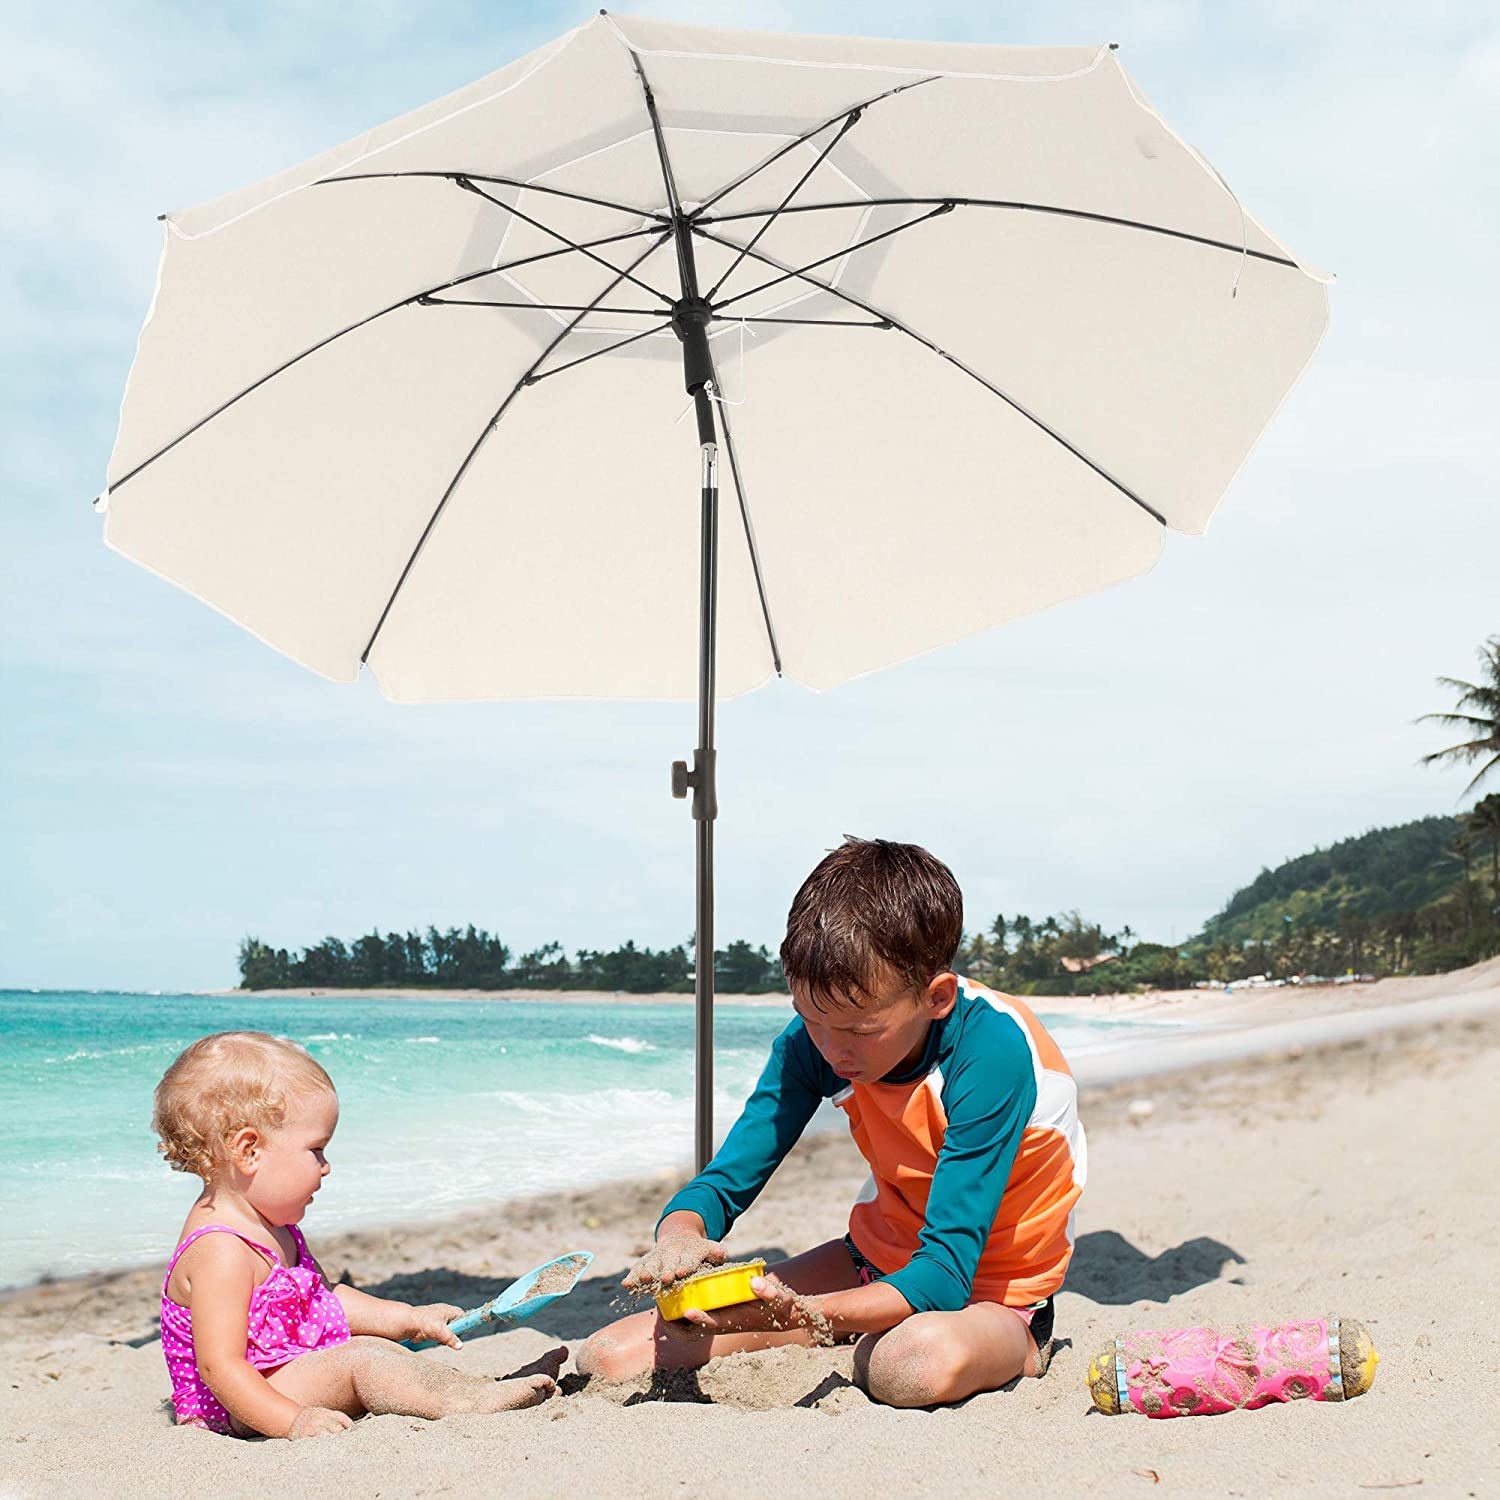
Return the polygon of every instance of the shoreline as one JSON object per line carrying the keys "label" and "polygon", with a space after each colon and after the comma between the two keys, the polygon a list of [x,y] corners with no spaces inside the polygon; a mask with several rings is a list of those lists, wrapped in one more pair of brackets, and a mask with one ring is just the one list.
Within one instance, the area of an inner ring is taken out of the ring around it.
{"label": "shoreline", "polygon": [[[1254,988],[1243,986],[1103,993],[1095,995],[1019,996],[1037,1014],[1074,1019],[1099,1019],[1175,1025],[1203,1023],[1237,1027],[1255,1027],[1311,1015],[1344,1015],[1405,1005],[1417,999],[1500,987],[1500,958],[1492,958],[1467,968],[1433,975],[1400,975],[1369,981]],[[242,997],[380,999],[583,1005],[598,1004],[693,1006],[696,997],[692,993],[403,987],[378,988],[298,986],[248,990],[236,988],[185,992],[196,997],[218,999]],[[714,1004],[791,1009],[791,994],[782,992],[750,994],[718,992]]]}
{"label": "shoreline", "polygon": [[[1230,1069],[1269,1064],[1359,1045],[1410,1029],[1482,1024],[1500,1016],[1500,959],[1492,959],[1470,969],[1414,981],[1380,981],[1409,988],[1386,991],[1381,1003],[1322,1010],[1289,1018],[1278,1014],[1247,1023],[1225,1015],[1220,1023],[1186,1027],[1179,1016],[1158,1018],[1163,1034],[1162,1044],[1128,1046],[1081,1055],[1071,1066],[1081,1095],[1104,1094],[1149,1082],[1155,1088],[1172,1089],[1205,1069]],[[528,1213],[556,1199],[583,1203],[614,1191],[635,1195],[643,1184],[686,1180],[691,1174],[685,1165],[644,1177],[609,1178],[548,1194],[500,1198],[426,1222],[427,1229],[446,1227],[455,1233],[469,1220],[508,1211]],[[67,1289],[103,1285],[148,1273],[156,1262],[126,1264],[0,1287],[0,1313],[36,1294],[55,1295]],[[339,1245],[410,1234],[419,1226],[407,1220],[393,1220],[332,1231],[318,1239],[333,1252]],[[810,1132],[799,1149],[815,1153],[844,1138],[842,1131]],[[1361,987],[1367,997],[1378,985],[1325,987],[1339,997]],[[1251,991],[1247,996],[1285,996],[1287,991]],[[1201,997],[1205,991],[1187,991],[1181,997]],[[1083,1001],[1096,997],[1059,997]],[[1458,981],[1443,986],[1430,981]]]}
{"label": "shoreline", "polygon": [[[452,989],[400,987],[359,988],[322,986],[305,987],[276,987],[250,990],[239,988],[185,992],[197,997],[217,999],[260,996],[301,999],[322,998],[430,1000],[435,1001],[489,1001],[507,1003],[601,1004],[694,1005],[696,996],[692,993],[555,990],[488,990],[469,988]],[[791,994],[774,992],[763,994],[716,993],[714,1003],[791,1009]]]}

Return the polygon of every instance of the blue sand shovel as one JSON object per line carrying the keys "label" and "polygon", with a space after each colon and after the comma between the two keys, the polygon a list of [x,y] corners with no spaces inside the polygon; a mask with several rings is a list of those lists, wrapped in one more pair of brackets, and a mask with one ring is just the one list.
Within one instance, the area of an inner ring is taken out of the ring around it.
{"label": "blue sand shovel", "polygon": [[[521,1276],[489,1302],[454,1319],[447,1326],[460,1337],[488,1324],[515,1327],[525,1323],[571,1291],[594,1258],[591,1251],[576,1251],[550,1261]],[[527,1295],[545,1273],[555,1268],[566,1268],[572,1272],[571,1279],[562,1290],[536,1295]],[[405,1347],[417,1350],[436,1347],[435,1341],[403,1341]]]}

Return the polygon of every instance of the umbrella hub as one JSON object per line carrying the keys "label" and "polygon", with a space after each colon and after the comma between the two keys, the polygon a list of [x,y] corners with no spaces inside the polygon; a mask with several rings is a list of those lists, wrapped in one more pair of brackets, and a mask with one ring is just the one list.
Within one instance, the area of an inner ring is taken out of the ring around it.
{"label": "umbrella hub", "polygon": [[672,327],[683,346],[685,387],[690,394],[695,394],[715,377],[708,343],[707,328],[713,317],[712,305],[702,296],[686,296],[674,303],[671,321]]}

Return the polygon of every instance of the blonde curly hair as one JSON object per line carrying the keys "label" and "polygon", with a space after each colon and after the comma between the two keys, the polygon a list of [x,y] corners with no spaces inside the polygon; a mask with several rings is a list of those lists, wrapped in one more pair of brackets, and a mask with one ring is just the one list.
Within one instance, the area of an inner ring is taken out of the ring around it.
{"label": "blonde curly hair", "polygon": [[288,1039],[253,1030],[210,1034],[189,1045],[173,1062],[155,1089],[152,1127],[159,1138],[158,1149],[172,1169],[192,1173],[206,1180],[224,1165],[229,1140],[242,1128],[276,1129],[284,1122],[291,1095],[335,1090],[329,1075],[305,1049]]}

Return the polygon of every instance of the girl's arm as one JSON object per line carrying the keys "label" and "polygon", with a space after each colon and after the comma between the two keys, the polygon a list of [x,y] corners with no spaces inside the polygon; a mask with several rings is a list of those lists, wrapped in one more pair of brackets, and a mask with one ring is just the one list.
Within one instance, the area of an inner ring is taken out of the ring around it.
{"label": "girl's arm", "polygon": [[262,1374],[246,1361],[249,1306],[254,1288],[253,1265],[250,1254],[239,1240],[226,1234],[205,1235],[188,1251],[192,1258],[187,1272],[195,1357],[200,1376],[238,1424],[271,1437],[308,1437],[351,1425],[348,1416],[318,1407],[305,1407],[274,1390]]}
{"label": "girl's arm", "polygon": [[352,1335],[372,1335],[396,1340],[433,1341],[454,1348],[462,1347],[460,1341],[447,1326],[449,1321],[462,1315],[463,1309],[449,1304],[432,1304],[415,1307],[404,1302],[376,1297],[347,1284],[333,1285],[303,1239],[303,1254],[317,1272],[323,1283],[341,1303]]}
{"label": "girl's arm", "polygon": [[376,1297],[344,1283],[331,1288],[344,1309],[352,1335],[369,1334],[396,1340],[434,1341],[453,1348],[461,1347],[460,1341],[447,1326],[449,1321],[460,1316],[463,1309],[446,1303],[414,1306],[403,1302]]}

